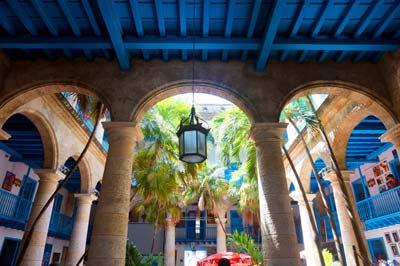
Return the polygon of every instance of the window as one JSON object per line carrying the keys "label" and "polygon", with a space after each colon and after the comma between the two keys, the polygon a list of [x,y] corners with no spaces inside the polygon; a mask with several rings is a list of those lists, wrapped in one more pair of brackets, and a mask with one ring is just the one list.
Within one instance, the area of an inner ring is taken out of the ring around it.
{"label": "window", "polygon": [[399,254],[400,256],[399,251],[396,245],[394,244],[395,245],[390,245],[391,247],[392,252],[394,256],[399,256]]}
{"label": "window", "polygon": [[391,238],[390,233],[385,233],[385,238],[387,243],[392,243],[392,242]]}
{"label": "window", "polygon": [[394,242],[399,242],[399,237],[397,232],[395,231],[396,232],[392,232],[392,234]]}
{"label": "window", "polygon": [[15,261],[17,253],[19,246],[20,240],[12,239],[6,239],[8,238],[4,239],[4,240],[0,256],[0,261],[2,264],[0,265],[9,266],[15,265]]}

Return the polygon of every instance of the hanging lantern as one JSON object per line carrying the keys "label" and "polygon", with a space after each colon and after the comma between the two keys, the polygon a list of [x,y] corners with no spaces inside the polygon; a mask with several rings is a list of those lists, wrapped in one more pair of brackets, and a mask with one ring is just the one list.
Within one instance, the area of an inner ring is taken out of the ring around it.
{"label": "hanging lantern", "polygon": [[191,110],[190,116],[186,119],[181,121],[177,134],[179,141],[179,159],[184,162],[189,163],[200,163],[207,159],[207,136],[210,130],[207,126],[207,128],[203,127],[203,121],[206,125],[208,124],[197,116],[196,117],[194,105]]}

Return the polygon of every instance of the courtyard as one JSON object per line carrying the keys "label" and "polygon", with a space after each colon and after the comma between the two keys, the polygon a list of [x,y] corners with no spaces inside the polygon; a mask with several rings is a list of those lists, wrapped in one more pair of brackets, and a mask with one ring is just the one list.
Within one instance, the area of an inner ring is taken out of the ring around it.
{"label": "courtyard", "polygon": [[[400,2],[396,0],[319,0],[314,1],[258,0],[179,0],[16,1],[0,1],[0,184],[0,264],[37,266],[58,263],[62,265],[116,266],[128,265],[129,251],[135,249],[146,259],[167,266],[190,266],[190,258],[201,259],[210,254],[231,251],[250,253],[251,249],[239,243],[239,236],[248,237],[254,248],[253,260],[267,266],[329,265],[327,251],[335,262],[348,266],[371,265],[400,259],[400,166],[398,154],[400,145],[399,116],[400,108]],[[203,144],[207,147],[207,160],[200,164],[188,164],[179,160],[181,146],[176,135],[182,119],[189,116],[191,106],[211,129]]]}

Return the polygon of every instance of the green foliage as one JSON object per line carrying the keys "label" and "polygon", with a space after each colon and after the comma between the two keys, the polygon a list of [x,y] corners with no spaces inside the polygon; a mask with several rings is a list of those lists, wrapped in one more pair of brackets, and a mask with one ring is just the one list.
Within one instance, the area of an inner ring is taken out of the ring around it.
{"label": "green foliage", "polygon": [[255,262],[259,265],[263,264],[263,259],[262,250],[256,245],[254,241],[249,235],[244,232],[239,233],[236,229],[233,234],[228,236],[228,243],[232,246],[235,251],[239,253],[243,252],[249,254]]}
{"label": "green foliage", "polygon": [[154,256],[153,255],[145,257],[141,255],[136,246],[132,243],[127,242],[126,253],[126,261],[125,266],[154,266],[152,265],[162,266],[164,265],[163,256],[160,255]]}
{"label": "green foliage", "polygon": [[333,255],[329,250],[325,248],[325,249],[322,250],[322,252],[325,263],[326,266],[332,266],[333,260]]}

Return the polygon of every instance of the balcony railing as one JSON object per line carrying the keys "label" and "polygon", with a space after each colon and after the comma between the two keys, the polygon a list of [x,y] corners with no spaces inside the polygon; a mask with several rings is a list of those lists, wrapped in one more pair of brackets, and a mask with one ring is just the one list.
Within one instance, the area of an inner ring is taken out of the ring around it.
{"label": "balcony railing", "polygon": [[65,239],[70,239],[71,233],[72,233],[73,223],[73,217],[68,216],[60,213],[54,212],[53,212],[51,216],[50,224],[49,229],[49,235],[60,238]]}
{"label": "balcony railing", "polygon": [[392,214],[400,212],[400,186],[387,191],[358,202],[356,204],[361,220],[368,220],[383,216]]}
{"label": "balcony railing", "polygon": [[[217,235],[217,227],[209,227],[201,228],[196,234],[196,227],[176,227],[176,241],[186,241],[190,242],[199,241],[205,242],[206,241],[216,241]],[[226,232],[232,234],[234,230],[238,230],[239,233],[243,231],[250,235],[253,239],[257,243],[261,241],[261,236],[260,231],[258,227],[250,227],[242,228],[244,227],[239,228],[235,227],[235,228],[226,227]]]}
{"label": "balcony railing", "polygon": [[17,229],[22,229],[26,223],[29,216],[30,210],[32,205],[32,201],[27,200],[6,191],[0,189],[0,219],[7,220],[17,222],[17,224],[10,224],[11,227],[19,227]]}

